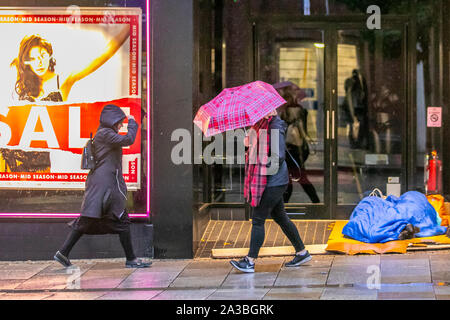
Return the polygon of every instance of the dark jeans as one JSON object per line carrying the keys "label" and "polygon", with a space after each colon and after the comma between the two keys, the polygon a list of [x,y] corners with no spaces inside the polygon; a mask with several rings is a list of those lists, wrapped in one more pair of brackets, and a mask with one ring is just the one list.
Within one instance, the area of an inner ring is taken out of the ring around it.
{"label": "dark jeans", "polygon": [[265,234],[265,221],[270,214],[273,219],[281,228],[283,232],[291,242],[297,252],[302,251],[305,247],[301,239],[297,229],[293,222],[289,218],[286,213],[284,206],[283,195],[288,185],[282,185],[284,186],[266,187],[261,199],[259,206],[255,207],[252,216],[252,225],[250,245],[248,256],[252,258],[257,258],[261,247],[264,242]]}

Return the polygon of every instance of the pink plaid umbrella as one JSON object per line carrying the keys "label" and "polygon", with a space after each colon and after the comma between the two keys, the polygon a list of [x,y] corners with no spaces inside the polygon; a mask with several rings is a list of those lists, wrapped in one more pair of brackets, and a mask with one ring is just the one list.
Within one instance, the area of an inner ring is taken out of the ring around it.
{"label": "pink plaid umbrella", "polygon": [[206,137],[230,130],[251,126],[278,107],[286,103],[286,102],[271,85],[261,81],[256,81],[241,86],[225,89],[216,97],[201,107],[194,118],[194,122],[202,131]]}

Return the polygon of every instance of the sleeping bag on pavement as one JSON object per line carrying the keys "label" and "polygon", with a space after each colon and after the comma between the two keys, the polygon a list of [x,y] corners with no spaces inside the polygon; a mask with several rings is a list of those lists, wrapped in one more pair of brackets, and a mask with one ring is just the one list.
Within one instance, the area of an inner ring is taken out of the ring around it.
{"label": "sleeping bag on pavement", "polygon": [[447,228],[439,225],[437,221],[437,213],[424,194],[416,191],[409,191],[398,197],[391,195],[385,199],[373,196],[366,197],[360,201],[352,213],[349,221],[343,229],[342,233],[349,237],[362,242],[371,243],[382,243],[390,241],[399,240],[399,235],[405,228],[407,224],[411,224],[416,227],[420,228],[420,232],[416,234],[416,237],[428,237],[445,234]]}

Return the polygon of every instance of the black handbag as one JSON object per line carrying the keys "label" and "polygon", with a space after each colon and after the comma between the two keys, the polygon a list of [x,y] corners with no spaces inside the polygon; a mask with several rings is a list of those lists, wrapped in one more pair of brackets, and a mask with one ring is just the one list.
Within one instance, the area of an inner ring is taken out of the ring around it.
{"label": "black handbag", "polygon": [[91,170],[95,169],[98,163],[105,158],[108,154],[108,152],[103,155],[102,157],[96,158],[94,154],[95,150],[94,144],[94,140],[92,137],[92,133],[91,131],[90,136],[90,137],[85,146],[83,149],[81,161],[81,169],[85,169]]}
{"label": "black handbag", "polygon": [[91,131],[90,136],[90,137],[85,146],[83,149],[81,161],[81,169],[94,169],[96,164],[96,163],[94,155],[94,147],[93,143],[92,132]]}

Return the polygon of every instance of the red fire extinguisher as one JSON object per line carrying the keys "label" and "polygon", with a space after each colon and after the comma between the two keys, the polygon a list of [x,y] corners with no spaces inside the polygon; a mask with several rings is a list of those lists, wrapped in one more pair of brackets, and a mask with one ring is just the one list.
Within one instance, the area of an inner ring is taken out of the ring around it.
{"label": "red fire extinguisher", "polygon": [[425,179],[425,188],[426,194],[441,194],[442,190],[442,164],[438,157],[437,153],[435,150],[431,152],[431,157],[428,153],[427,155]]}

